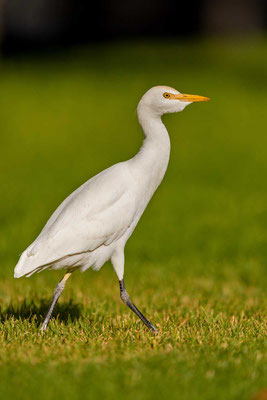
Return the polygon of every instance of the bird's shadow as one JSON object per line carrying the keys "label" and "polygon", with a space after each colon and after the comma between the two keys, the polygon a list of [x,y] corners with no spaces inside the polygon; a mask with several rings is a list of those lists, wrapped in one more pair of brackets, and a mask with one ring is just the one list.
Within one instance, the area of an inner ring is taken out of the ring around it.
{"label": "bird's shadow", "polygon": [[[37,306],[33,301],[29,302],[25,299],[23,302],[15,306],[11,303],[8,306],[3,312],[0,308],[0,322],[3,323],[12,318],[12,319],[32,322],[34,321],[38,324],[42,323],[49,308],[50,304],[47,300],[42,299]],[[58,320],[66,323],[68,321],[74,321],[78,319],[81,313],[81,307],[78,303],[74,303],[70,299],[68,302],[62,303],[56,305],[53,313],[53,317],[56,317]]]}

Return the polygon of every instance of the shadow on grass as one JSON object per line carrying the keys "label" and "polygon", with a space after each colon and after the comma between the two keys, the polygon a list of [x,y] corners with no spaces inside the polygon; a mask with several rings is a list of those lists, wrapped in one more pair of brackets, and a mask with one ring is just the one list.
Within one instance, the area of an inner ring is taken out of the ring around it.
{"label": "shadow on grass", "polygon": [[[50,302],[46,300],[41,300],[37,306],[33,301],[29,302],[25,300],[19,305],[14,307],[11,303],[3,312],[0,308],[0,322],[3,323],[11,318],[22,321],[27,320],[31,322],[35,321],[38,324],[42,323],[44,319],[50,305]],[[78,303],[73,303],[71,299],[69,302],[57,304],[55,307],[52,317],[56,317],[60,321],[66,322],[70,320],[72,322],[78,319],[81,313],[81,307]]]}

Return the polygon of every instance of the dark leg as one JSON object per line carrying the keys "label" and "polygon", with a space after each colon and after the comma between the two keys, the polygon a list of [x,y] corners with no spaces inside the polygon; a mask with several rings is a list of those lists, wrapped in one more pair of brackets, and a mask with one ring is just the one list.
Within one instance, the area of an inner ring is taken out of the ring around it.
{"label": "dark leg", "polygon": [[69,272],[65,274],[63,278],[57,285],[54,291],[54,292],[51,304],[44,321],[42,325],[41,330],[43,332],[46,330],[52,314],[54,308],[60,296],[64,289],[66,281],[70,277],[71,273],[72,272]]}
{"label": "dark leg", "polygon": [[155,333],[159,332],[158,331],[146,318],[138,309],[132,302],[125,288],[124,280],[123,279],[119,281],[120,287],[120,296],[123,302],[140,318],[146,326],[150,329]]}

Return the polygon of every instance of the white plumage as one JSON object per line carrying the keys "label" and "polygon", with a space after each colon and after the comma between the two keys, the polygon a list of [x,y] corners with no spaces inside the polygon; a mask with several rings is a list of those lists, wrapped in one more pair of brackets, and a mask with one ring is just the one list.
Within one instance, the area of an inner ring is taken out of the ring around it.
{"label": "white plumage", "polygon": [[[162,180],[168,164],[170,151],[170,142],[167,130],[161,120],[162,113],[181,111],[193,101],[203,101],[209,99],[199,96],[183,95],[173,88],[161,86],[150,88],[141,99],[137,109],[138,119],[144,131],[145,139],[142,147],[138,154],[130,160],[116,164],[93,177],[67,197],[52,215],[35,241],[23,252],[15,269],[14,277],[28,276],[46,269],[66,269],[69,274],[79,267],[82,271],[91,268],[98,271],[106,261],[111,260],[121,285],[121,298],[127,294],[123,281],[124,267],[124,247],[153,194]],[[148,327],[155,329],[151,324],[149,326],[138,309],[134,310]],[[125,301],[128,306],[133,309],[129,304]]]}
{"label": "white plumage", "polygon": [[118,248],[118,242],[130,228],[136,216],[135,202],[129,185],[133,186],[132,178],[123,162],[111,167],[92,178],[66,198],[50,218],[38,237],[23,253],[15,270],[15,277],[28,276],[35,272],[48,268],[58,269],[79,266],[84,270],[90,267],[97,269],[112,255],[111,247],[116,242]]}

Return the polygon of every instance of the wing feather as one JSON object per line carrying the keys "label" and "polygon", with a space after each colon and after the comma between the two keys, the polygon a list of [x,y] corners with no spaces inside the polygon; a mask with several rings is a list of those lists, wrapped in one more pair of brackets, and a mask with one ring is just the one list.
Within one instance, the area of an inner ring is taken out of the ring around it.
{"label": "wing feather", "polygon": [[131,176],[125,167],[125,163],[120,163],[104,171],[88,181],[69,196],[63,202],[52,215],[37,238],[25,251],[21,257],[24,261],[20,267],[29,273],[29,269],[34,269],[39,266],[49,264],[68,255],[89,251],[93,251],[97,248],[103,245],[107,246],[119,239],[120,239],[133,222],[136,214],[136,204],[132,189]]}

